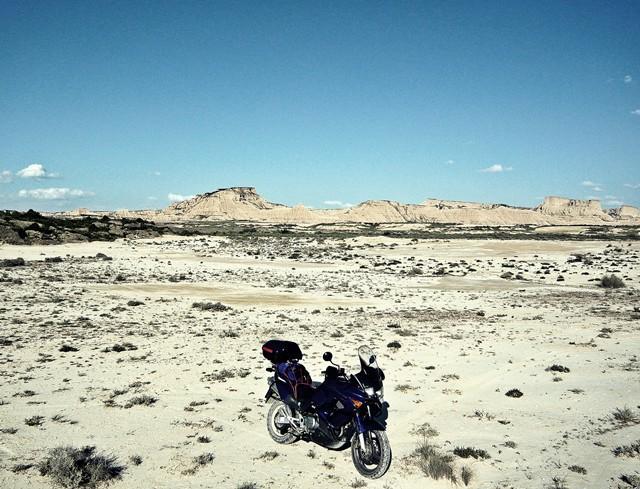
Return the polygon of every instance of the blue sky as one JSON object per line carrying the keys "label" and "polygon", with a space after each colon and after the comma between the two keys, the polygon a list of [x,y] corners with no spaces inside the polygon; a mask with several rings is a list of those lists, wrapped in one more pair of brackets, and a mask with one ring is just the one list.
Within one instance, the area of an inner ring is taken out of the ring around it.
{"label": "blue sky", "polygon": [[328,207],[381,198],[417,203],[429,197],[533,205],[549,194],[579,198],[598,197],[610,207],[622,202],[640,206],[640,3],[636,1],[596,2],[470,2],[257,2],[27,1],[9,0],[0,3],[0,208],[68,209],[82,206],[97,209],[166,207],[168,200],[229,186],[255,186],[264,197],[275,202]]}

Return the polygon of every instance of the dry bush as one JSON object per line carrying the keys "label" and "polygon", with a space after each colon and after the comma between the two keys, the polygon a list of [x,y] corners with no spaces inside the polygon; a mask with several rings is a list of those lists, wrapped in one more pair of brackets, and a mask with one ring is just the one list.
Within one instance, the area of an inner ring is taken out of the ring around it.
{"label": "dry bush", "polygon": [[612,288],[616,289],[625,287],[624,281],[616,275],[612,274],[610,275],[605,275],[600,279],[600,283],[601,287],[606,288]]}
{"label": "dry bush", "polygon": [[114,456],[96,453],[96,448],[92,446],[87,446],[80,448],[76,448],[69,446],[60,446],[51,450],[46,458],[38,466],[41,475],[50,477],[54,483],[66,488],[95,487],[103,483],[107,483],[120,477],[125,468],[119,464]]}

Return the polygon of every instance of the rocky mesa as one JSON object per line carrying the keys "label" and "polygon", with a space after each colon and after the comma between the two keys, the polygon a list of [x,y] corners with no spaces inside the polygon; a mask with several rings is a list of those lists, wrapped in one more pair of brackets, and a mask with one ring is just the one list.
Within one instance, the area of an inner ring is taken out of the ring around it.
{"label": "rocky mesa", "polygon": [[597,225],[619,223],[640,224],[640,212],[637,208],[625,205],[620,208],[604,211],[599,200],[580,200],[551,196],[544,199],[543,203],[534,208],[515,207],[504,204],[490,204],[432,199],[428,199],[419,204],[405,204],[388,200],[370,200],[346,209],[312,209],[299,205],[292,207],[267,201],[252,187],[232,187],[198,195],[191,199],[173,204],[154,216],[144,215],[159,220],[234,220],[281,223],[311,224],[328,223],[446,223],[468,225],[543,225],[576,224]]}

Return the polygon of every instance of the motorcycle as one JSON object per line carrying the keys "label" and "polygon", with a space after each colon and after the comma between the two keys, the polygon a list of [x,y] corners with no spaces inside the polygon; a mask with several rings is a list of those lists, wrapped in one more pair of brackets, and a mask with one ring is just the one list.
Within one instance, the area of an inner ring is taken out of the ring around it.
{"label": "motorcycle", "polygon": [[331,450],[343,450],[350,447],[354,466],[361,475],[373,479],[382,477],[391,465],[392,453],[386,433],[386,425],[389,404],[384,401],[383,372],[379,367],[373,350],[367,346],[362,346],[357,349],[361,367],[360,373],[347,375],[344,369],[332,361],[332,352],[323,353],[323,360],[331,363],[324,372],[324,382],[313,382],[307,370],[299,361],[303,355],[298,345],[292,341],[271,340],[262,345],[263,356],[273,364],[266,370],[275,374],[267,380],[269,385],[265,398],[266,402],[272,401],[267,416],[267,429],[272,439],[279,444],[290,444],[300,440],[312,442]]}

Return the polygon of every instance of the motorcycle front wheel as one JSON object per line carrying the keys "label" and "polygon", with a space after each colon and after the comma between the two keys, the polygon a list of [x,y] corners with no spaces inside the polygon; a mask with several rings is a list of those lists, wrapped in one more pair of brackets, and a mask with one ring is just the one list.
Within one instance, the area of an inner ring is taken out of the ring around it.
{"label": "motorcycle front wheel", "polygon": [[376,479],[382,477],[387,471],[391,463],[392,457],[392,451],[385,431],[374,430],[364,433],[364,438],[365,446],[361,446],[360,439],[357,433],[354,437],[351,447],[352,459],[355,467],[359,473],[365,477],[372,479]]}

